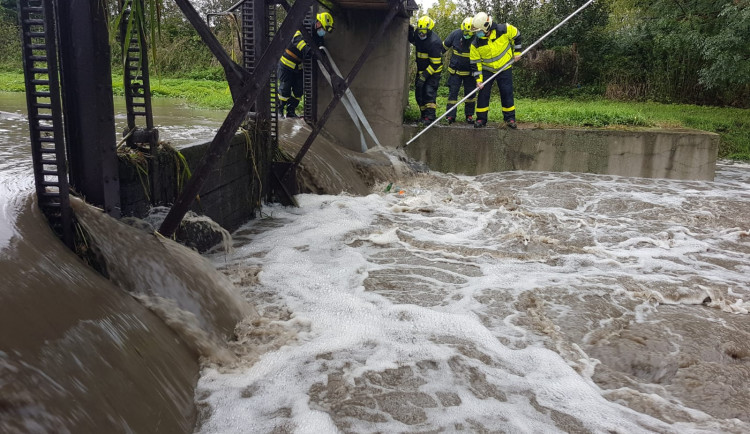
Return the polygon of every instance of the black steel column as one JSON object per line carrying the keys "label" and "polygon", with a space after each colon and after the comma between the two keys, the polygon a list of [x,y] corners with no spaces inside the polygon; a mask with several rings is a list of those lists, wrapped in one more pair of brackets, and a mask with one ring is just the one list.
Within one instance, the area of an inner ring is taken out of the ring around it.
{"label": "black steel column", "polygon": [[115,125],[111,78],[109,38],[106,10],[99,0],[62,0],[57,2],[60,61],[64,116],[69,158],[71,186],[89,202],[101,207],[112,217],[120,217],[119,181],[115,137]]}

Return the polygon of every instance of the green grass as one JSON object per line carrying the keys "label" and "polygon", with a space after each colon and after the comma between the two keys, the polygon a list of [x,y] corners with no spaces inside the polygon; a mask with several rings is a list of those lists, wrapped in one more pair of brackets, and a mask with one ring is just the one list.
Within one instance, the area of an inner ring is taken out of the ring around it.
{"label": "green grass", "polygon": [[[223,81],[152,77],[151,82],[152,95],[156,97],[168,97],[184,99],[190,105],[197,108],[219,109],[228,110],[232,105],[232,98],[227,83]],[[22,71],[14,72],[0,71],[0,91],[15,92],[25,92],[24,78]],[[114,95],[123,95],[123,77],[116,75],[112,77]]]}
{"label": "green grass", "polygon": [[[644,127],[689,128],[717,133],[720,137],[719,157],[741,160],[750,160],[750,110],[743,109],[686,105],[675,105],[646,102],[624,102],[601,99],[575,99],[559,98],[535,99],[517,98],[515,102],[517,109],[517,120],[521,123],[531,123],[541,127],[637,128]],[[153,96],[182,98],[193,107],[228,110],[232,106],[232,99],[227,84],[223,81],[152,77],[151,83]],[[24,92],[24,79],[21,71],[0,72],[0,91]],[[502,118],[498,94],[493,94],[490,106],[489,122],[497,122]],[[404,117],[407,122],[414,121],[419,117],[412,91]],[[440,92],[437,100],[439,116],[444,112],[447,99],[444,92]],[[114,76],[113,81],[115,94],[122,94],[122,77]],[[458,114],[462,116],[464,107],[459,107]]]}
{"label": "green grass", "polygon": [[25,92],[25,85],[23,73],[22,71],[13,72],[11,71],[0,71],[0,91],[11,92]]}
{"label": "green grass", "polygon": [[[530,123],[540,127],[567,127],[622,128],[657,127],[668,128],[689,128],[717,133],[720,137],[719,157],[740,160],[750,160],[750,110],[733,108],[700,106],[679,104],[664,104],[649,102],[626,102],[601,99],[588,99],[584,100],[559,98],[541,99],[515,98],[516,118],[519,123]],[[499,95],[493,94],[490,104],[489,123],[498,122],[502,119]],[[419,114],[412,92],[409,106],[405,111],[405,121],[416,121]],[[446,96],[437,96],[438,116],[444,113],[447,100]],[[463,107],[458,107],[459,121],[463,116]]]}
{"label": "green grass", "polygon": [[[168,97],[184,99],[191,106],[202,108],[229,110],[232,106],[232,98],[227,83],[223,81],[205,80],[197,80],[177,78],[167,78],[151,77],[151,89],[153,97]],[[123,81],[122,77],[113,76],[113,92],[117,95],[123,95]]]}

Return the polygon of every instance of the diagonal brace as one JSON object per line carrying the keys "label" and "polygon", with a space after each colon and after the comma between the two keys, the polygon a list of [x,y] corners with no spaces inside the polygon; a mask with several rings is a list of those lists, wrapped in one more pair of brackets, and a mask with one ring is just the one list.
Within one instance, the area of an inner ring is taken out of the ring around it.
{"label": "diagonal brace", "polygon": [[254,74],[249,74],[242,87],[234,104],[202,158],[198,166],[171,208],[161,225],[158,232],[166,237],[172,237],[210,173],[229,147],[231,138],[235,135],[239,127],[259,94],[263,89],[277,63],[278,59],[285,47],[301,24],[309,7],[314,0],[297,0],[290,9],[286,18],[266,50],[261,57]]}

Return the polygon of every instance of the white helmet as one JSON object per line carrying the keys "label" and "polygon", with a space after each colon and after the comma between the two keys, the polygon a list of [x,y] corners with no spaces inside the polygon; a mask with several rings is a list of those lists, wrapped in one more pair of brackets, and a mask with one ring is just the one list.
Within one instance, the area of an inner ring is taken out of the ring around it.
{"label": "white helmet", "polygon": [[479,12],[473,17],[472,24],[472,29],[474,32],[481,31],[488,33],[490,28],[492,24],[492,19],[487,13],[483,12]]}

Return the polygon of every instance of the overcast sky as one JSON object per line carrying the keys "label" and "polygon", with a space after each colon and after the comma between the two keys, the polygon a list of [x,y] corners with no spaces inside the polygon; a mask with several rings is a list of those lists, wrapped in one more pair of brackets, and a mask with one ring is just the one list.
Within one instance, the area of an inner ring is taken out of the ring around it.
{"label": "overcast sky", "polygon": [[416,3],[423,7],[421,8],[426,11],[427,9],[435,4],[437,0],[416,0]]}

